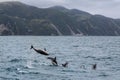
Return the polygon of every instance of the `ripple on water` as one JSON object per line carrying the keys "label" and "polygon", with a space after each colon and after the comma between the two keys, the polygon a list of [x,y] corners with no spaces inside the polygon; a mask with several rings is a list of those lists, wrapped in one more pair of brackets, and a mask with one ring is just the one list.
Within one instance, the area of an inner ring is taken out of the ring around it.
{"label": "ripple on water", "polygon": [[0,75],[0,80],[21,80],[17,78],[14,78],[2,77]]}
{"label": "ripple on water", "polygon": [[97,76],[102,77],[106,77],[110,76],[110,75],[104,72],[101,73]]}
{"label": "ripple on water", "polygon": [[36,74],[34,75],[40,74],[40,72],[30,71],[20,70],[16,73],[18,74],[22,74],[23,75],[27,74],[31,75],[32,74]]}
{"label": "ripple on water", "polygon": [[69,69],[65,69],[61,71],[64,71],[62,72],[74,73],[87,73],[87,71],[85,70],[73,70]]}
{"label": "ripple on water", "polygon": [[11,67],[6,68],[6,71],[10,72],[14,72],[18,70],[16,67],[13,66]]}
{"label": "ripple on water", "polygon": [[14,62],[12,63],[17,62],[23,61],[23,59],[19,59],[15,58],[16,59],[12,59],[8,62]]}
{"label": "ripple on water", "polygon": [[113,57],[101,57],[99,58],[95,58],[95,60],[102,61],[108,60],[113,61]]}
{"label": "ripple on water", "polygon": [[83,58],[89,58],[96,59],[96,57],[92,56],[87,56]]}

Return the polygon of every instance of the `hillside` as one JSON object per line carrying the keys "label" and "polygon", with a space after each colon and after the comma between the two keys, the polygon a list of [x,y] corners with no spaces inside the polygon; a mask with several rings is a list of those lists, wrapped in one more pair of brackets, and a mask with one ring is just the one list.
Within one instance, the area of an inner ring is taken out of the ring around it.
{"label": "hillside", "polygon": [[100,15],[93,15],[89,13],[75,9],[68,9],[60,6],[56,6],[48,8],[38,8],[33,6],[27,5],[23,3],[14,1],[15,2],[1,2],[0,5],[0,35],[57,35],[75,35],[100,36],[116,36],[120,35],[120,19],[114,19],[110,18]]}

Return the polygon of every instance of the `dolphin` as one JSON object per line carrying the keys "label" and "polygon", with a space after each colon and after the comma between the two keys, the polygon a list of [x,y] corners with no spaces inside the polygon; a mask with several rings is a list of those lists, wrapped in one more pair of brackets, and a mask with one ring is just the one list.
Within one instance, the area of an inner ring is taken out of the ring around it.
{"label": "dolphin", "polygon": [[64,62],[66,63],[62,64],[63,67],[67,67],[68,66],[68,62]]}
{"label": "dolphin", "polygon": [[46,58],[51,60],[53,65],[56,66],[58,66],[58,64],[55,56],[54,58],[52,57],[48,57]]}
{"label": "dolphin", "polygon": [[34,49],[34,51],[35,51],[40,54],[45,55],[49,55],[47,52],[40,49],[36,49],[33,47],[33,46],[32,44],[30,49]]}
{"label": "dolphin", "polygon": [[97,66],[97,64],[93,64],[92,67],[92,69],[96,70]]}

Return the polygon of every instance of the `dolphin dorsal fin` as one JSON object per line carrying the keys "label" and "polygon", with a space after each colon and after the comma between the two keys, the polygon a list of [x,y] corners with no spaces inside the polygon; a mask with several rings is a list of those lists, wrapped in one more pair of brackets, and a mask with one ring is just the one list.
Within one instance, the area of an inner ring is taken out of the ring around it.
{"label": "dolphin dorsal fin", "polygon": [[56,60],[56,56],[54,59]]}
{"label": "dolphin dorsal fin", "polygon": [[30,49],[34,48],[32,44]]}

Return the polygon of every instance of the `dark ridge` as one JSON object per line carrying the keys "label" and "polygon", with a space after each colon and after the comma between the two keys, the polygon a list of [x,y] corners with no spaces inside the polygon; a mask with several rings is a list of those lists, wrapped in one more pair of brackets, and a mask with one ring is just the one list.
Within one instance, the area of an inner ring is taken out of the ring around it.
{"label": "dark ridge", "polygon": [[21,2],[17,1],[10,1],[6,2],[1,2],[0,5],[0,35],[35,35],[54,36],[65,35],[84,36],[119,36],[120,34],[120,19],[115,19],[107,17],[100,15],[93,15],[87,12],[75,9],[68,9],[64,7],[60,6],[56,6],[48,8],[39,8],[25,4]]}

